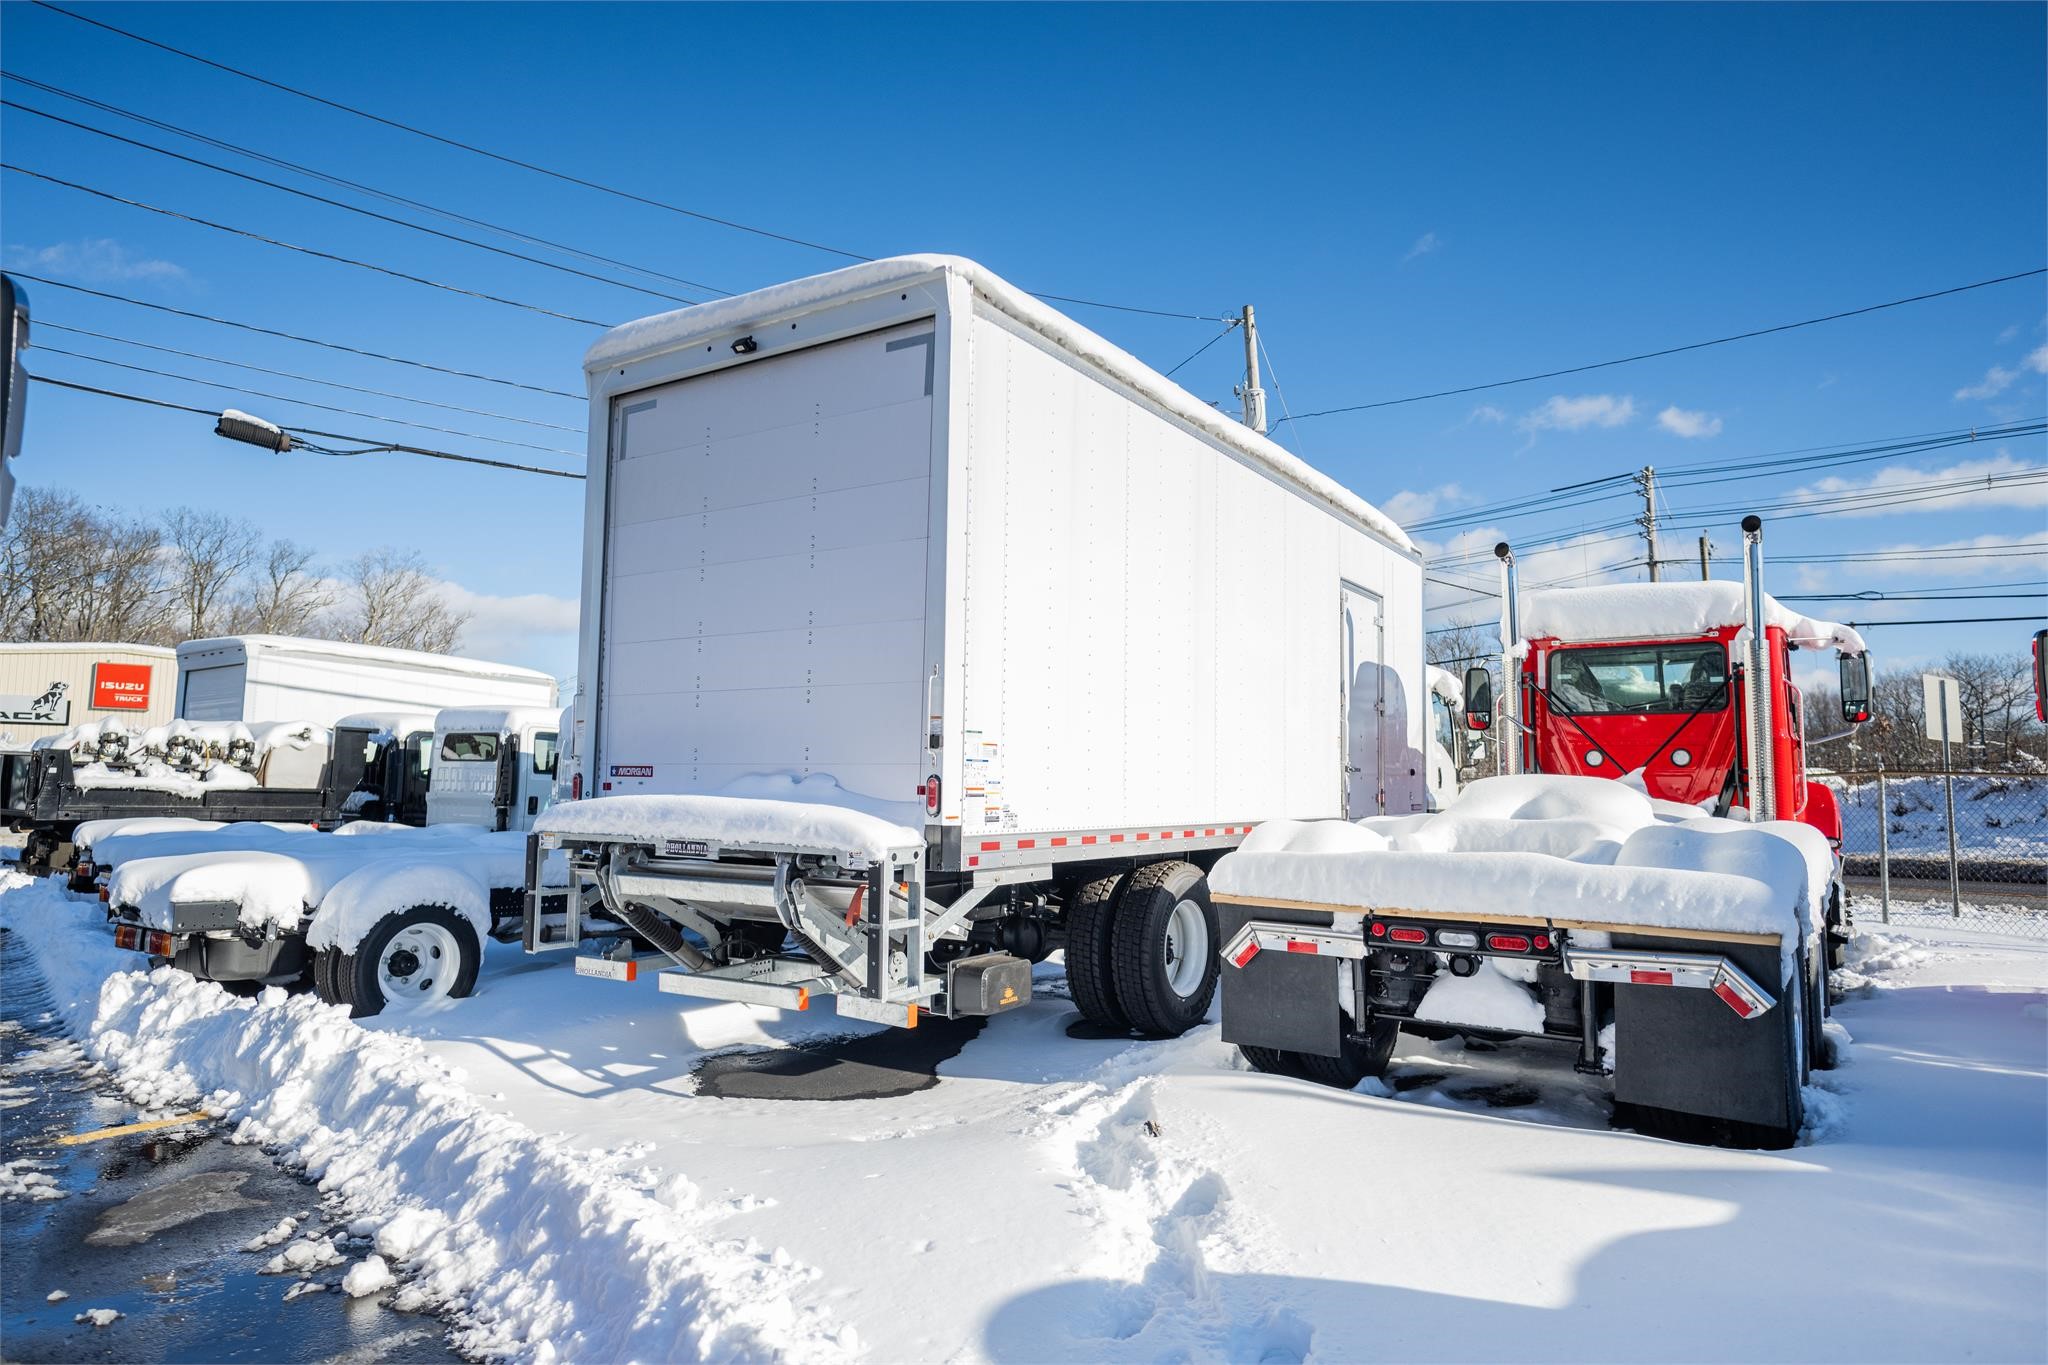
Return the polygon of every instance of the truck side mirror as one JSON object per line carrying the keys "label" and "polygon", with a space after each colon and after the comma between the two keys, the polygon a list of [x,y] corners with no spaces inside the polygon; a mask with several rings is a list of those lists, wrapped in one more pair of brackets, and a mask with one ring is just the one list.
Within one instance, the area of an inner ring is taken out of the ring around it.
{"label": "truck side mirror", "polygon": [[1464,712],[1467,729],[1474,731],[1485,731],[1491,728],[1493,721],[1492,681],[1489,670],[1482,666],[1474,666],[1467,669],[1464,678]]}
{"label": "truck side mirror", "polygon": [[1871,689],[1868,656],[1860,654],[1843,654],[1839,661],[1839,687],[1843,722],[1853,724],[1870,720]]}

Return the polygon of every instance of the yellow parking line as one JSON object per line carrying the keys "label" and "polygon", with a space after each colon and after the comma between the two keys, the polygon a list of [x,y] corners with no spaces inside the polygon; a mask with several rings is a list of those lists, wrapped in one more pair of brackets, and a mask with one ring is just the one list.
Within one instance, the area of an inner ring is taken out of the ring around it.
{"label": "yellow parking line", "polygon": [[202,1110],[168,1118],[110,1127],[56,1139],[57,1145],[78,1145],[104,1139],[173,1127],[201,1120],[210,1116]]}

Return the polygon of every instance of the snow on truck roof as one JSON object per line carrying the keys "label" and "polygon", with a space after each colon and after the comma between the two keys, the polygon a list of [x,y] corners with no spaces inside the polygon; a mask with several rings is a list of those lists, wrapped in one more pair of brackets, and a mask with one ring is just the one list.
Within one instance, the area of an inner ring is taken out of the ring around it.
{"label": "snow on truck roof", "polygon": [[438,712],[432,727],[438,733],[465,731],[511,732],[530,727],[542,729],[557,729],[563,709],[556,707],[484,708],[449,708]]}
{"label": "snow on truck roof", "polygon": [[553,681],[553,676],[538,670],[490,661],[342,641],[268,635],[249,635],[189,640],[177,646],[176,652],[182,666],[191,657],[207,653],[240,650],[244,653],[294,654],[314,658],[336,658],[357,659],[483,676]]}
{"label": "snow on truck roof", "polygon": [[1263,436],[1230,419],[1118,347],[971,260],[944,254],[912,254],[874,261],[614,326],[590,347],[583,362],[588,375],[679,349],[710,335],[801,314],[854,297],[881,293],[947,273],[963,278],[984,301],[1123,388],[1135,390],[1183,422],[1231,448],[1297,488],[1365,526],[1396,546],[1413,552],[1414,544],[1390,517],[1342,485]]}
{"label": "snow on truck roof", "polygon": [[[1526,640],[1553,638],[1574,641],[1618,640],[1700,635],[1714,630],[1745,625],[1747,619],[1743,584],[1731,581],[1618,584],[1524,593],[1520,608],[1521,633]],[[1783,628],[1792,642],[1802,647],[1832,647],[1854,655],[1866,652],[1864,639],[1852,627],[1805,616],[1765,595],[1766,624]]]}

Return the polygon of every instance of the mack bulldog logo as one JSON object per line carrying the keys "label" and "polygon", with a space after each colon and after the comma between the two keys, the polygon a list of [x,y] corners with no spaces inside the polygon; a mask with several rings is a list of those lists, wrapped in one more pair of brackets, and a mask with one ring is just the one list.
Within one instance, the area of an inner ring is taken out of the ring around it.
{"label": "mack bulldog logo", "polygon": [[67,696],[70,684],[57,680],[39,695],[20,694],[0,696],[0,721],[36,724],[65,725],[69,723],[70,703]]}

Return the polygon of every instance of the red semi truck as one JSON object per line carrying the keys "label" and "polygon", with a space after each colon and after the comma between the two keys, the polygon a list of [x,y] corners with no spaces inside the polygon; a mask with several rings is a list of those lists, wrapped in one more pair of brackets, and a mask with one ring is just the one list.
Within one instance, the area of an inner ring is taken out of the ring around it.
{"label": "red semi truck", "polygon": [[1850,928],[1839,870],[1840,815],[1832,792],[1805,774],[1805,705],[1790,675],[1794,651],[1828,647],[1839,653],[1843,722],[1869,718],[1868,656],[1856,631],[1791,612],[1762,592],[1762,523],[1745,519],[1745,581],[1624,585],[1519,596],[1512,552],[1502,544],[1502,694],[1485,667],[1466,675],[1467,726],[1496,733],[1505,774],[1473,783],[1441,815],[1263,828],[1211,873],[1223,939],[1223,1032],[1255,1068],[1349,1088],[1388,1067],[1398,1035],[1552,1038],[1576,1044],[1581,1072],[1611,1075],[1618,1120],[1633,1126],[1746,1145],[1789,1146],[1804,1122],[1804,1081],[1833,1060],[1824,1031],[1827,968],[1836,963]]}

